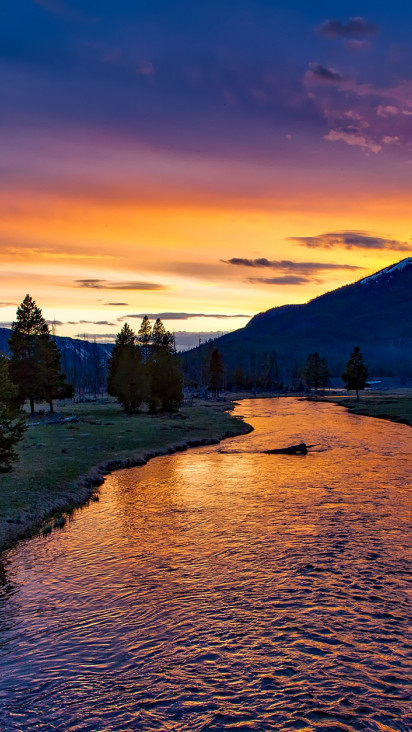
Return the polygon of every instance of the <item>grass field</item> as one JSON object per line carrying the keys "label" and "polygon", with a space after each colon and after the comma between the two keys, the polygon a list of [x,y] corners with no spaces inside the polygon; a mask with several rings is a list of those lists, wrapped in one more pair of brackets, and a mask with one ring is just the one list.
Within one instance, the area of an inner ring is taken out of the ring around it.
{"label": "grass field", "polygon": [[395,392],[371,392],[362,394],[359,401],[352,397],[347,396],[325,397],[325,401],[332,401],[341,405],[348,409],[351,413],[375,417],[412,425],[412,389]]}
{"label": "grass field", "polygon": [[179,413],[172,415],[126,415],[116,403],[76,405],[64,409],[65,415],[75,414],[79,421],[70,423],[33,425],[28,428],[19,449],[20,461],[11,473],[0,475],[0,551],[19,539],[41,530],[47,532],[64,523],[66,516],[93,496],[105,473],[120,467],[141,463],[153,455],[196,445],[204,441],[217,441],[227,436],[244,433],[250,430],[250,426],[226,412],[232,405],[228,402],[207,402],[185,407]]}

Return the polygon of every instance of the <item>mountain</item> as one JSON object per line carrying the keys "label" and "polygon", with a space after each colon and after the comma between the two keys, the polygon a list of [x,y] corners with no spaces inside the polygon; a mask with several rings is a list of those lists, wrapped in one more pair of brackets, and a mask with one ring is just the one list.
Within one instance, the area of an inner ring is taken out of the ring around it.
{"label": "mountain", "polygon": [[[68,382],[74,385],[77,392],[84,393],[95,393],[104,392],[106,388],[107,370],[107,361],[111,354],[113,345],[109,344],[101,344],[84,340],[55,336],[55,340],[62,355],[62,371],[66,374]],[[0,353],[8,354],[8,340],[12,331],[5,328],[0,328]]]}
{"label": "mountain", "polygon": [[[407,258],[355,283],[327,293],[305,304],[277,307],[254,316],[245,327],[220,338],[217,344],[225,363],[228,386],[232,384],[236,370],[243,372],[246,382],[253,383],[279,381],[290,384],[302,375],[307,356],[311,352],[317,351],[327,358],[333,376],[340,376],[354,346],[359,345],[369,366],[371,375],[379,377],[394,377],[402,383],[412,380],[412,258]],[[189,381],[199,379],[199,361],[207,360],[207,345],[199,356],[197,348],[182,357],[184,368]]]}

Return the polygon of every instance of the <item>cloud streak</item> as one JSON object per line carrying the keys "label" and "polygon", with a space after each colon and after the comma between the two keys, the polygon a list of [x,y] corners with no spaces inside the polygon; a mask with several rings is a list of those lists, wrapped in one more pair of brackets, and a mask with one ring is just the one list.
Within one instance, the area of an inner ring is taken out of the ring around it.
{"label": "cloud streak", "polygon": [[86,334],[84,333],[78,333],[73,336],[75,338],[84,339],[86,335],[88,340],[92,339],[98,341],[111,343],[115,342],[116,334],[112,333],[107,333],[103,334],[99,333],[90,333]]}
{"label": "cloud streak", "polygon": [[155,319],[159,318],[162,320],[187,320],[200,317],[205,318],[223,319],[232,318],[250,318],[251,314],[234,314],[234,315],[210,313],[197,313],[175,312],[166,312],[162,313],[147,313],[129,314],[117,319],[121,321],[127,318],[143,318],[146,314],[149,319]]}
{"label": "cloud streak", "polygon": [[309,64],[309,69],[306,73],[305,78],[306,82],[314,81],[316,82],[338,84],[342,83],[346,81],[345,77],[341,75],[338,71],[331,67],[327,67],[317,62],[313,62]]}
{"label": "cloud streak", "polygon": [[[67,323],[65,324],[73,325],[88,324],[95,325],[116,326],[116,323],[111,322],[104,320],[100,321],[84,320],[79,320],[77,321],[67,321]],[[63,325],[63,323],[57,322],[55,323],[58,325]]]}
{"label": "cloud streak", "polygon": [[247,278],[246,282],[253,284],[278,285],[302,285],[307,284],[313,280],[305,276],[293,275],[286,275],[277,277],[269,278],[262,278],[256,277]]}
{"label": "cloud streak", "polygon": [[93,289],[114,290],[119,290],[142,291],[148,290],[152,291],[169,289],[169,287],[157,283],[133,281],[113,282],[102,279],[80,279],[75,281],[77,287]]}
{"label": "cloud streak", "polygon": [[355,271],[363,268],[358,266],[345,264],[312,262],[297,262],[289,260],[269,260],[265,258],[247,259],[249,258],[232,258],[230,259],[221,261],[231,265],[256,268],[268,268],[280,271],[285,271],[292,274],[296,273],[305,275],[310,274],[315,274],[323,271],[344,270]]}
{"label": "cloud streak", "polygon": [[326,21],[317,28],[317,33],[322,36],[332,38],[342,38],[346,39],[355,37],[356,38],[360,38],[373,35],[377,33],[377,26],[361,17],[350,17],[348,21],[344,23],[339,20],[334,19],[330,19]]}
{"label": "cloud streak", "polygon": [[371,232],[350,231],[329,232],[315,236],[301,237],[288,237],[288,240],[297,242],[303,246],[310,248],[330,249],[342,247],[348,249],[382,250],[399,251],[412,251],[412,246],[406,242],[404,242],[379,236]]}

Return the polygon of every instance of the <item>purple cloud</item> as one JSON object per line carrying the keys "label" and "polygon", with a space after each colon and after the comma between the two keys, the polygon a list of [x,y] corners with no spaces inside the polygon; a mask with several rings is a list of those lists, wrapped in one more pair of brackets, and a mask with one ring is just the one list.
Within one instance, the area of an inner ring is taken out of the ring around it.
{"label": "purple cloud", "polygon": [[112,282],[101,279],[81,279],[79,280],[75,280],[77,288],[78,287],[94,289],[117,290],[129,290],[133,291],[150,290],[156,291],[157,290],[164,290],[168,289],[167,286],[155,283],[134,281]]}
{"label": "purple cloud", "polygon": [[412,251],[412,246],[405,242],[400,241],[378,236],[370,232],[360,231],[340,231],[336,232],[329,232],[315,236],[301,237],[289,237],[288,240],[297,242],[303,246],[310,248],[331,249],[335,247],[343,247],[347,249],[358,248],[358,249],[375,250],[408,251]]}
{"label": "purple cloud", "polygon": [[317,273],[323,271],[344,270],[355,271],[363,268],[358,266],[345,264],[310,262],[297,262],[289,260],[269,260],[265,258],[250,259],[246,258],[232,258],[228,260],[220,260],[224,263],[239,266],[258,268],[268,268],[280,271],[286,271],[292,273],[296,272],[304,275]]}
{"label": "purple cloud", "polygon": [[377,26],[373,23],[367,21],[361,17],[351,17],[346,23],[333,19],[325,21],[317,30],[318,34],[326,37],[337,38],[341,38],[362,37],[376,34],[377,30]]}

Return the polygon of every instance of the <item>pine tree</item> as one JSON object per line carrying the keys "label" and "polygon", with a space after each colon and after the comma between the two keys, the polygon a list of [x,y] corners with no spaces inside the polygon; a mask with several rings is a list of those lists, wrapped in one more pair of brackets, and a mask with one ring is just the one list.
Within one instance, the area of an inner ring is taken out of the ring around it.
{"label": "pine tree", "polygon": [[167,333],[164,325],[160,318],[157,318],[153,327],[151,341],[154,350],[161,348],[164,344],[164,339]]}
{"label": "pine tree", "polygon": [[53,412],[53,399],[73,396],[73,389],[65,380],[65,375],[60,371],[61,355],[55,342],[51,336],[49,328],[34,300],[27,294],[17,310],[16,319],[12,324],[12,333],[8,341],[11,354],[10,365],[10,375],[12,380],[18,387],[18,395],[21,404],[28,398],[30,402],[31,413],[34,413],[34,400],[49,402],[51,412]]}
{"label": "pine tree", "polygon": [[223,385],[223,364],[221,355],[218,349],[215,347],[211,354],[209,370],[209,388],[218,399],[219,391]]}
{"label": "pine tree", "polygon": [[8,472],[12,469],[12,464],[18,460],[18,456],[16,449],[18,442],[22,439],[26,426],[23,414],[18,406],[18,390],[16,385],[12,383],[9,377],[9,362],[4,356],[0,356],[0,473]]}
{"label": "pine tree", "polygon": [[136,335],[126,322],[121,331],[118,333],[112,355],[108,363],[109,368],[108,383],[108,394],[115,396],[122,405],[126,412],[131,413],[136,412],[139,408],[145,396],[146,387],[145,371],[142,364],[140,350],[136,343]]}
{"label": "pine tree", "polygon": [[305,372],[305,380],[309,388],[315,388],[315,394],[320,387],[325,387],[328,385],[330,377],[330,373],[327,361],[325,357],[321,358],[318,352],[308,355]]}
{"label": "pine tree", "polygon": [[350,358],[347,363],[342,378],[343,381],[347,390],[356,390],[357,399],[359,402],[359,390],[363,390],[365,388],[369,375],[368,368],[364,361],[364,359],[359,347],[357,345],[352,352]]}
{"label": "pine tree", "polygon": [[158,317],[153,328],[152,339],[152,351],[147,365],[149,382],[149,411],[154,412],[160,407],[162,411],[175,411],[180,407],[183,400],[183,377],[175,353],[175,342],[173,334],[166,330],[161,320]]}
{"label": "pine tree", "polygon": [[137,337],[138,345],[142,348],[144,362],[147,362],[149,356],[151,339],[152,337],[152,327],[149,320],[148,315],[144,315]]}
{"label": "pine tree", "polygon": [[183,399],[183,377],[175,355],[166,348],[160,348],[151,358],[149,371],[150,377],[150,385],[149,408],[150,412],[155,412],[160,405],[162,411],[174,412],[181,406]]}

